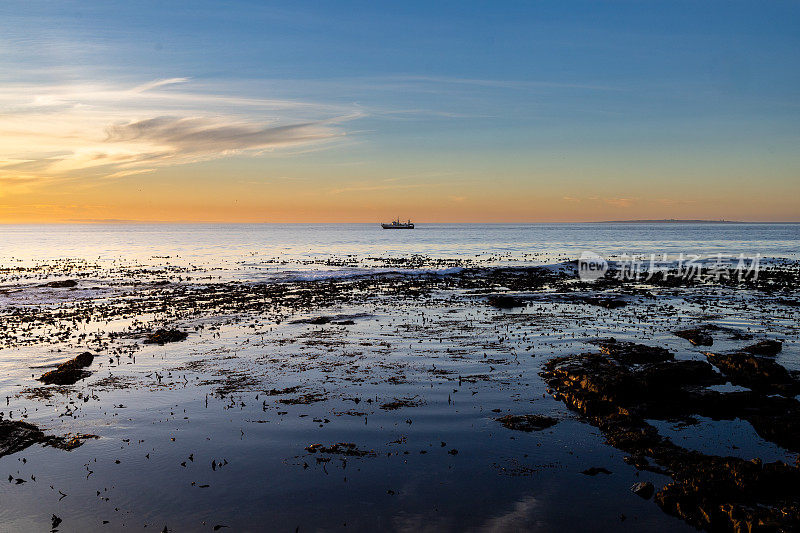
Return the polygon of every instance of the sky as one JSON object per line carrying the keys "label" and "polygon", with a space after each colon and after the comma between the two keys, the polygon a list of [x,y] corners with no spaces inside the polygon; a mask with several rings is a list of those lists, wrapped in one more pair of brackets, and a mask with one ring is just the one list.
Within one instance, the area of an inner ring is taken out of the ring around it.
{"label": "sky", "polygon": [[763,221],[800,221],[800,2],[511,1],[403,2],[100,2],[42,2],[28,0],[0,2],[0,222],[185,221],[254,222],[379,222],[399,216],[421,222],[558,222],[664,218]]}

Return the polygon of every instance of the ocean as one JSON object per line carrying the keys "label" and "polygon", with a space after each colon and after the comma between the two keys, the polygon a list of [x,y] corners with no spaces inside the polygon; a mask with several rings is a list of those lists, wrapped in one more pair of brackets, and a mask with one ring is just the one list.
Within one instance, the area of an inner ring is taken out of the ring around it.
{"label": "ocean", "polygon": [[[783,400],[756,380],[752,406],[736,399],[745,390],[741,376],[723,377],[707,363],[709,350],[728,355],[763,340],[781,347],[769,360],[795,381],[800,374],[800,295],[797,283],[800,224],[420,224],[416,230],[382,230],[378,224],[77,224],[73,225],[0,225],[0,473],[10,481],[0,483],[0,531],[49,530],[57,517],[62,531],[550,531],[695,531],[691,519],[654,502],[678,476],[636,456],[554,392],[543,374],[555,359],[598,354],[598,341],[668,350],[665,382],[693,378],[694,372],[672,370],[687,362],[718,376],[708,389],[720,402],[712,416],[688,400],[677,418],[651,408],[635,424],[674,441],[677,452],[694,458],[794,463],[798,452],[795,425],[776,421],[758,410],[777,401],[790,421],[800,404],[785,381],[775,385]],[[469,267],[559,265],[589,251],[611,260],[633,255],[757,256],[782,266],[754,283],[701,283],[669,278],[648,285],[623,281],[579,284],[562,269],[490,269]],[[85,351],[94,357],[67,383],[45,384],[43,375]],[[538,417],[548,424],[527,431],[505,425],[507,417]],[[698,345],[675,333],[690,328],[708,334],[714,343]],[[635,482],[652,482],[657,496],[644,498],[630,491]],[[657,400],[671,406],[685,390],[678,384]],[[166,329],[174,342],[157,342]]]}
{"label": "ocean", "polygon": [[[382,230],[378,224],[82,224],[60,225],[0,225],[0,267],[28,266],[65,259],[90,261],[101,267],[127,265],[190,268],[215,271],[224,278],[257,280],[300,273],[307,275],[347,273],[408,267],[391,260],[419,256],[433,260],[451,260],[453,265],[542,265],[577,258],[583,251],[591,251],[608,258],[637,254],[676,257],[682,253],[710,257],[719,254],[732,257],[739,255],[794,259],[800,259],[800,224],[675,223],[484,224],[422,224],[413,230]],[[430,266],[429,262],[422,261],[412,266]]]}

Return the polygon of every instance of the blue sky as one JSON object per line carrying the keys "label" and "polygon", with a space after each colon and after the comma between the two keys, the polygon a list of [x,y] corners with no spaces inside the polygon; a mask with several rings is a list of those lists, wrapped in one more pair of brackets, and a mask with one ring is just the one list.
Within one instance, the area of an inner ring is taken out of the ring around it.
{"label": "blue sky", "polygon": [[[36,118],[46,121],[44,102],[53,103],[50,117],[62,126],[96,124],[96,140],[87,126],[85,146],[46,139],[47,153],[16,140],[0,147],[16,166],[6,171],[1,203],[21,205],[37,193],[35,181],[83,192],[86,202],[101,205],[102,195],[157,183],[167,191],[191,178],[212,200],[221,184],[295,178],[294,191],[326,190],[330,198],[305,198],[328,216],[362,219],[368,215],[359,205],[421,211],[417,216],[435,218],[435,203],[426,205],[431,195],[441,195],[442,211],[459,220],[468,211],[493,221],[505,213],[515,220],[534,219],[546,203],[546,219],[669,217],[674,214],[705,218],[798,218],[800,99],[800,5],[796,2],[294,2],[290,4],[254,2],[8,2],[0,6],[0,75],[4,89],[0,110],[19,112],[37,95]],[[124,166],[73,164],[85,152],[97,153],[110,143],[126,142]],[[141,137],[107,135],[133,123],[139,134],[161,116],[174,119]],[[266,201],[260,208],[280,220],[293,218]],[[136,210],[110,204],[86,216]],[[207,146],[209,135],[226,135],[218,153]],[[63,152],[68,155],[51,169],[41,162]],[[700,197],[701,204],[679,206],[687,196]],[[12,123],[0,131],[0,139],[15,135]],[[84,205],[78,192],[66,195],[74,205]],[[136,155],[132,140],[149,143]],[[283,185],[271,187],[274,194],[288,194]],[[279,138],[285,130],[260,130],[288,126],[289,137]],[[522,199],[540,209],[527,212]]]}

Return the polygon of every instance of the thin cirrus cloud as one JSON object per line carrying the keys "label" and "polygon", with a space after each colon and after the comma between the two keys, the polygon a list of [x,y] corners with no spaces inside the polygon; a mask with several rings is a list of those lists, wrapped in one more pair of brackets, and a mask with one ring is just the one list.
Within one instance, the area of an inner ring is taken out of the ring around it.
{"label": "thin cirrus cloud", "polygon": [[323,122],[311,122],[270,127],[246,123],[232,123],[226,120],[162,116],[153,118],[109,126],[106,130],[106,142],[113,143],[141,142],[170,147],[173,150],[184,154],[216,152],[221,153],[254,149],[259,149],[288,144],[318,141],[337,136],[336,132],[324,126]]}
{"label": "thin cirrus cloud", "polygon": [[242,97],[188,89],[192,81],[185,78],[170,78],[129,86],[82,84],[55,86],[6,87],[0,90],[0,152],[5,156],[0,162],[4,185],[63,179],[117,178],[152,171],[160,167],[220,158],[238,154],[257,155],[291,146],[302,146],[306,151],[322,144],[343,139],[347,135],[342,123],[364,116],[360,108],[301,101]]}

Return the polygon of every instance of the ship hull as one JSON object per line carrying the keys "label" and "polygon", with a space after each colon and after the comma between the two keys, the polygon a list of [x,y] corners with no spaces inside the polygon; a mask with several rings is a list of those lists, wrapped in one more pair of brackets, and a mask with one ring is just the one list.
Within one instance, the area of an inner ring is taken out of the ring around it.
{"label": "ship hull", "polygon": [[401,224],[397,225],[389,224],[381,224],[382,228],[385,229],[414,229],[414,224]]}

